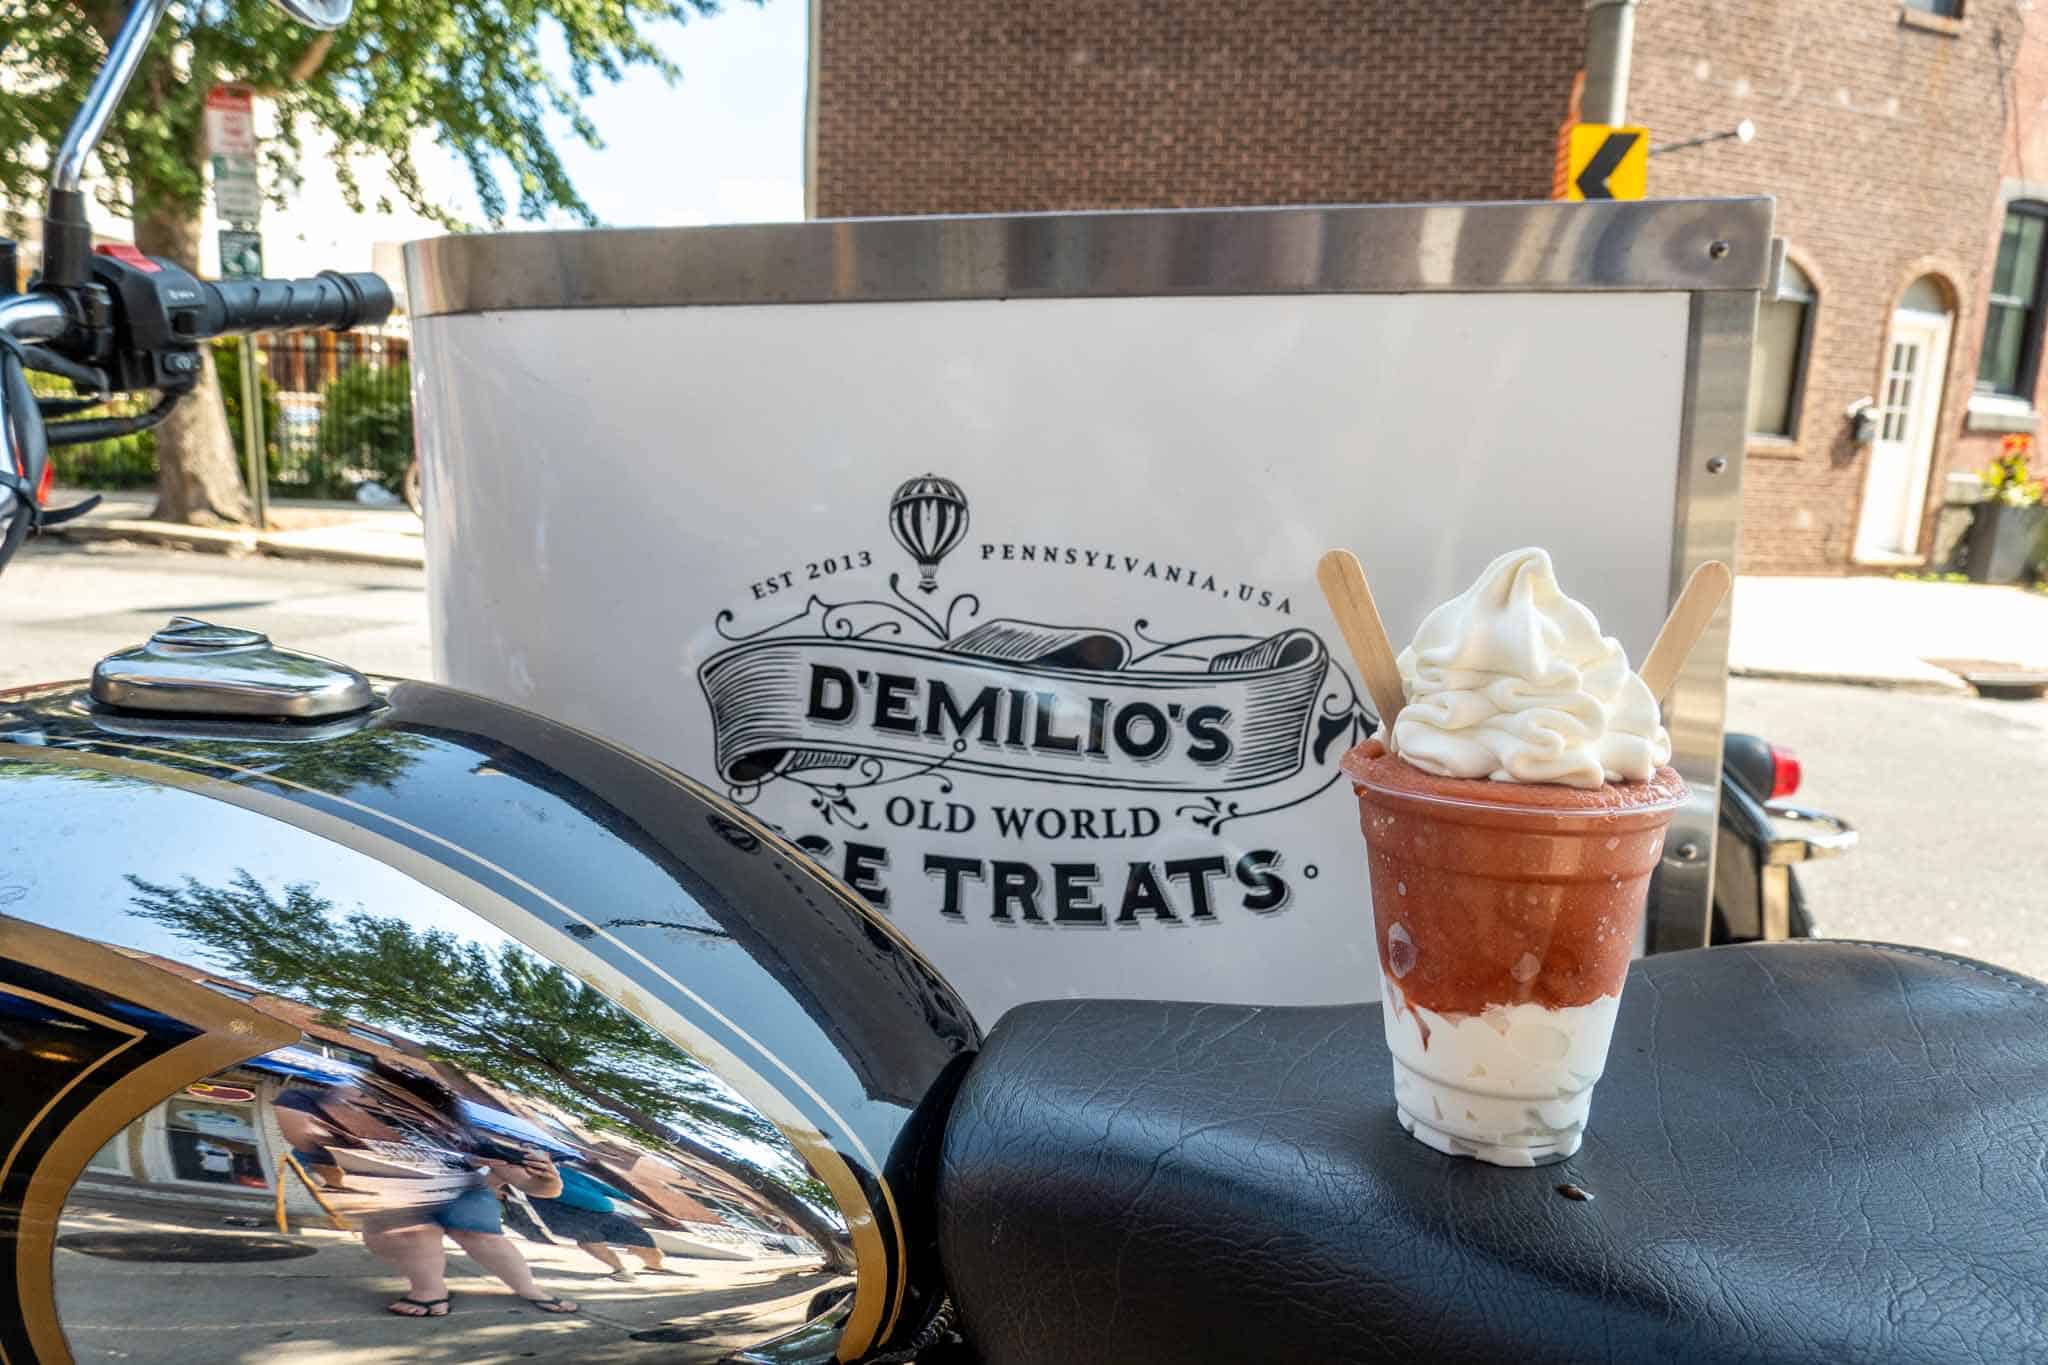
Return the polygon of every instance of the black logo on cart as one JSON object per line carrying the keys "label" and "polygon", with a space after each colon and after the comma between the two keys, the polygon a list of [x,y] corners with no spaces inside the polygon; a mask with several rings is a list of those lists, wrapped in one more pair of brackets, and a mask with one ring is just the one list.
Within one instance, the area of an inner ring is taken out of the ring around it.
{"label": "black logo on cart", "polygon": [[[1127,577],[1149,578],[1213,612],[1220,598],[1292,614],[1291,600],[1273,590],[1220,584],[1211,573],[1106,549],[1038,543],[968,545],[969,499],[955,481],[930,473],[903,481],[888,502],[888,531],[918,570],[912,597],[904,573],[891,570],[873,595],[830,600],[813,591],[798,611],[743,631],[729,609],[714,622],[723,644],[697,671],[711,717],[716,768],[734,801],[750,806],[789,786],[805,791],[812,829],[798,841],[818,851],[881,822],[934,835],[999,841],[1146,840],[1178,827],[1175,848],[1312,799],[1335,783],[1334,756],[1375,724],[1348,675],[1315,631],[1289,626],[1264,634],[1161,631],[1145,616],[1123,627],[989,614],[972,591],[936,601],[938,570],[950,554],[992,565],[1047,565],[1121,575],[1114,591],[1128,593]],[[957,915],[962,879],[998,876],[1004,865],[930,855],[924,871],[944,878],[945,913]],[[1033,919],[1041,883],[1050,908],[1065,900],[1049,868],[1027,896],[995,897],[998,919],[1008,906]],[[889,903],[872,859],[863,869],[850,845],[845,875],[881,906]],[[1165,874],[1147,860],[1139,900],[1151,898]],[[831,572],[839,584],[859,573],[850,554]],[[1077,602],[1101,595],[1085,579],[1073,592]]]}

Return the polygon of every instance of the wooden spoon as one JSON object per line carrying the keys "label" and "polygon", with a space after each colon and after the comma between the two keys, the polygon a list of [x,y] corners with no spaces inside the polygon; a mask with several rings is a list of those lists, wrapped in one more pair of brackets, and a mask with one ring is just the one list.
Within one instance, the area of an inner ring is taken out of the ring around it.
{"label": "wooden spoon", "polygon": [[1317,579],[1373,701],[1380,720],[1379,738],[1386,740],[1404,703],[1404,691],[1392,646],[1357,557],[1347,549],[1332,549],[1323,555],[1317,565]]}
{"label": "wooden spoon", "polygon": [[1637,672],[1660,705],[1673,687],[1684,664],[1733,584],[1730,566],[1720,561],[1708,561],[1695,569]]}

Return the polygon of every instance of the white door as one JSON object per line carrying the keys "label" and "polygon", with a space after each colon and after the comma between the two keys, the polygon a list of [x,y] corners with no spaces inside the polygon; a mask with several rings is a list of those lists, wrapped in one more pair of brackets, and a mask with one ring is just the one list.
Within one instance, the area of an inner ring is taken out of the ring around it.
{"label": "white door", "polygon": [[1882,392],[1877,403],[1878,431],[1872,446],[1855,552],[1859,559],[1880,560],[1916,556],[1940,408],[1950,330],[1950,316],[1902,309],[1894,314]]}

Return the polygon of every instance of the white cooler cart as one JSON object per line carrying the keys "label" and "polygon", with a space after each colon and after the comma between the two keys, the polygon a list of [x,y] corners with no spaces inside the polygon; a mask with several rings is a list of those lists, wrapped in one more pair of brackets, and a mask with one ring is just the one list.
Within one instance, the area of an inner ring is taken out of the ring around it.
{"label": "white cooler cart", "polygon": [[[1680,583],[1705,559],[1734,560],[1754,310],[1772,264],[1769,200],[1397,206],[914,219],[451,237],[408,248],[437,672],[448,682],[546,713],[676,765],[778,827],[887,914],[961,990],[985,1024],[1018,1001],[1071,994],[1316,1004],[1371,998],[1377,979],[1357,807],[1334,762],[1373,722],[1312,576],[1324,548],[1350,545],[1363,559],[1397,644],[1501,550],[1537,543],[1553,551],[1561,579],[1640,660]],[[1648,913],[1648,951],[1703,944],[1710,910],[1726,659],[1725,614],[1695,653],[1667,708],[1676,764],[1694,791],[1671,833]]]}

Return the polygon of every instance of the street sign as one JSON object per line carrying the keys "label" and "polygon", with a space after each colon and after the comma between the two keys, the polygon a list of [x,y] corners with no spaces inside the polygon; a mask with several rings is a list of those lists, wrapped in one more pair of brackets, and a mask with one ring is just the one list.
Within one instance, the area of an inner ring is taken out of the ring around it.
{"label": "street sign", "polygon": [[257,148],[253,116],[253,96],[246,86],[220,85],[208,92],[205,105],[205,135],[213,175],[215,204],[218,217],[239,227],[252,229],[260,216],[262,197],[256,162]]}
{"label": "street sign", "polygon": [[252,228],[261,216],[262,194],[254,158],[215,156],[212,160],[215,207],[219,218],[237,226]]}
{"label": "street sign", "polygon": [[204,119],[208,154],[212,156],[226,155],[252,158],[257,154],[253,115],[253,95],[247,87],[223,85],[214,87],[206,97]]}
{"label": "street sign", "polygon": [[219,231],[218,237],[222,278],[228,280],[261,278],[264,274],[261,235],[253,230],[226,228]]}
{"label": "street sign", "polygon": [[1646,189],[1649,142],[1646,127],[1582,123],[1571,126],[1564,200],[1570,201],[1644,198]]}

